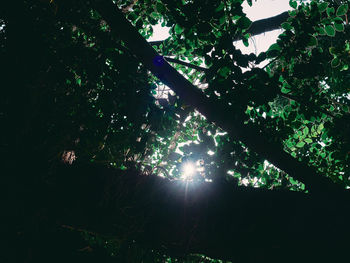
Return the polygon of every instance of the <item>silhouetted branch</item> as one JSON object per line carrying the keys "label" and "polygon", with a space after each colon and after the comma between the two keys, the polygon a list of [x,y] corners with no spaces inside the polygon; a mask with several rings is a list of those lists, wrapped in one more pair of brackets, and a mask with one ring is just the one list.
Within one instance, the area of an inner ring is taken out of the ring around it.
{"label": "silhouetted branch", "polygon": [[[264,19],[259,20],[252,23],[251,27],[248,29],[247,33],[248,33],[252,36],[253,36],[271,31],[275,30],[280,28],[282,23],[286,21],[289,16],[288,12],[284,12],[280,14],[279,15]],[[239,41],[239,38],[235,39]]]}

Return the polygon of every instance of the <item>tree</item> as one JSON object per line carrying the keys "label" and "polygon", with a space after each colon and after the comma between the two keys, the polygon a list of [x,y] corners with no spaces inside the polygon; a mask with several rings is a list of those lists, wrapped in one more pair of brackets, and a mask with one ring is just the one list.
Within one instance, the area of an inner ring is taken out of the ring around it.
{"label": "tree", "polygon": [[[7,2],[0,10],[2,47],[1,55],[4,91],[1,100],[1,117],[4,124],[1,145],[1,157],[4,163],[4,180],[7,197],[5,221],[10,224],[5,233],[9,252],[14,251],[12,244],[19,244],[17,258],[10,253],[3,254],[5,262],[77,260],[135,262],[164,262],[168,256],[179,260],[200,255],[240,262],[273,261],[289,255],[283,261],[300,259],[289,250],[301,251],[304,261],[345,256],[348,233],[349,143],[349,34],[347,1],[289,2],[294,10],[272,18],[252,23],[242,11],[242,1],[170,1],[166,0],[110,1],[57,1]],[[233,45],[240,38],[247,46],[252,35],[274,29],[280,25],[284,31],[266,53],[245,55]],[[171,38],[152,46],[146,40],[158,22],[171,27]],[[186,181],[180,180],[182,164],[191,161],[200,163],[198,174]],[[161,93],[163,83],[172,90]],[[195,87],[198,82],[205,83],[205,88]],[[257,66],[266,60],[264,68]]]}

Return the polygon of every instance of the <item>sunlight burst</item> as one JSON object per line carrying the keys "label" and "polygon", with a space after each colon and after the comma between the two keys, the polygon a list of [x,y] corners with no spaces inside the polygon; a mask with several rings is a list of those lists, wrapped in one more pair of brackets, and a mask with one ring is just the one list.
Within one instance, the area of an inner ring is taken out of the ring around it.
{"label": "sunlight burst", "polygon": [[195,164],[191,162],[187,162],[183,165],[182,170],[183,170],[183,174],[182,177],[186,180],[190,179],[194,174],[196,170]]}

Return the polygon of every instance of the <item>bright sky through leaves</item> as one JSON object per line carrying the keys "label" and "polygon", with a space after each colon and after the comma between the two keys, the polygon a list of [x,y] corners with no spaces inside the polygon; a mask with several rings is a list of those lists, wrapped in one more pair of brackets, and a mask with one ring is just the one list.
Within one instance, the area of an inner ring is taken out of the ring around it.
{"label": "bright sky through leaves", "polygon": [[187,161],[189,162],[184,163],[183,168],[182,166],[183,172],[182,170],[182,175],[185,180],[190,179],[192,177],[196,170],[196,165],[194,163]]}
{"label": "bright sky through leaves", "polygon": [[[256,1],[253,1],[253,5],[250,7],[246,1],[243,5],[244,11],[247,15],[250,20],[254,21],[274,16],[291,9],[289,5],[289,0],[260,0]],[[249,46],[247,47],[244,46],[242,40],[235,43],[236,48],[242,49],[242,53],[247,53],[245,54],[253,53],[257,54],[261,52],[266,51],[276,40],[278,36],[281,32],[281,30],[273,30],[275,31],[268,32],[252,37],[249,42]],[[169,37],[169,27],[162,27],[160,23],[153,27],[153,36],[147,40],[150,41],[156,41],[163,40]],[[195,164],[190,162],[187,162],[182,165],[182,179],[187,180],[191,178],[194,173],[196,169]],[[178,145],[188,144],[189,142]],[[267,61],[264,63],[268,63]]]}
{"label": "bright sky through leaves", "polygon": [[[246,1],[243,5],[244,11],[247,14],[248,18],[254,21],[274,16],[291,9],[289,5],[289,0],[259,0],[253,3],[251,8]],[[275,42],[277,37],[280,33],[280,30],[275,30],[253,37],[250,41],[248,47],[245,47],[241,41],[236,43],[236,47],[242,50],[243,53],[259,53],[266,50]],[[169,35],[169,28],[163,27],[159,24],[153,27],[154,33],[152,37],[147,40],[150,41],[157,41],[166,39]]]}

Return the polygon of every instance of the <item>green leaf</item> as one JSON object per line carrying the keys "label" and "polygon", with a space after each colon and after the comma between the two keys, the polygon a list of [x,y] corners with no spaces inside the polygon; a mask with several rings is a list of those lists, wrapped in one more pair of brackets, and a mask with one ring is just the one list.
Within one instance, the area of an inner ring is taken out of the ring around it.
{"label": "green leaf", "polygon": [[237,25],[238,27],[242,29],[242,30],[247,29],[251,26],[252,22],[250,19],[245,16],[241,17],[239,20],[238,18]]}
{"label": "green leaf", "polygon": [[281,49],[281,47],[276,43],[273,44],[269,47],[268,52],[271,51],[276,50],[280,51]]}
{"label": "green leaf", "polygon": [[292,11],[288,11],[288,12],[291,17],[295,17],[296,15],[296,11],[294,10],[290,10]]}
{"label": "green leaf", "polygon": [[333,14],[335,13],[335,9],[333,7],[331,8],[327,8],[326,10],[327,14],[329,17]]}
{"label": "green leaf", "polygon": [[331,25],[327,25],[325,28],[326,34],[329,36],[334,37],[335,35],[335,30],[333,26]]}
{"label": "green leaf", "polygon": [[243,40],[242,38],[242,41],[244,45],[244,46],[248,47],[249,45],[249,44],[248,40],[244,38]]}
{"label": "green leaf", "polygon": [[341,70],[342,71],[348,70],[349,67],[346,63]]}
{"label": "green leaf", "polygon": [[325,11],[327,8],[329,4],[328,2],[322,2],[324,3],[320,3],[318,6],[319,13],[320,11],[321,13]]}
{"label": "green leaf", "polygon": [[322,123],[317,127],[317,131],[319,134],[323,131],[324,127],[323,123]]}
{"label": "green leaf", "polygon": [[326,35],[326,32],[324,27],[320,27],[316,29],[318,30],[317,31],[319,35]]}
{"label": "green leaf", "polygon": [[223,77],[226,78],[228,75],[230,71],[231,70],[227,67],[225,66],[221,68],[220,69],[218,73]]}
{"label": "green leaf", "polygon": [[340,6],[339,6],[336,12],[337,17],[338,16],[342,16],[346,14],[348,10],[348,4],[344,4]]}
{"label": "green leaf", "polygon": [[336,57],[331,61],[331,66],[334,68],[338,66],[339,66],[340,62],[340,59]]}
{"label": "green leaf", "polygon": [[295,9],[297,8],[297,2],[294,0],[290,0],[289,3],[290,6]]}
{"label": "green leaf", "polygon": [[344,25],[342,24],[335,23],[334,26],[336,31],[340,32],[344,31]]}
{"label": "green leaf", "polygon": [[286,143],[289,148],[293,147],[294,143],[291,141],[287,141]]}
{"label": "green leaf", "polygon": [[310,47],[312,47],[317,46],[318,42],[316,37],[311,35],[310,38],[310,40],[307,46]]}
{"label": "green leaf", "polygon": [[285,94],[288,94],[291,90],[284,87],[282,87],[281,92]]}
{"label": "green leaf", "polygon": [[313,142],[312,139],[308,138],[306,138],[305,140],[306,144],[307,142],[308,144]]}
{"label": "green leaf", "polygon": [[248,41],[251,36],[250,33],[246,33],[245,35],[244,33],[243,39],[247,40]]}
{"label": "green leaf", "polygon": [[296,147],[301,148],[305,145],[305,142],[299,142],[296,146]]}
{"label": "green leaf", "polygon": [[223,2],[221,2],[219,6],[215,9],[215,12],[218,12],[224,9],[224,5],[225,6]]}
{"label": "green leaf", "polygon": [[226,17],[224,14],[221,18],[220,16],[219,23],[221,25],[223,25],[226,21]]}
{"label": "green leaf", "polygon": [[332,19],[334,23],[341,24],[345,21],[340,17],[336,16],[338,17],[336,17]]}
{"label": "green leaf", "polygon": [[181,54],[185,54],[187,50],[185,47],[181,47],[179,51],[176,53]]}
{"label": "green leaf", "polygon": [[247,0],[249,6],[252,6],[252,0]]}
{"label": "green leaf", "polygon": [[286,30],[291,30],[293,28],[291,24],[287,22],[285,22],[281,24],[281,27]]}
{"label": "green leaf", "polygon": [[182,27],[177,24],[176,23],[174,30],[176,34],[181,34],[184,30]]}
{"label": "green leaf", "polygon": [[329,53],[333,55],[335,55],[336,51],[335,47],[329,47]]}
{"label": "green leaf", "polygon": [[307,127],[306,126],[303,130],[304,137],[305,136],[309,133],[309,128]]}

